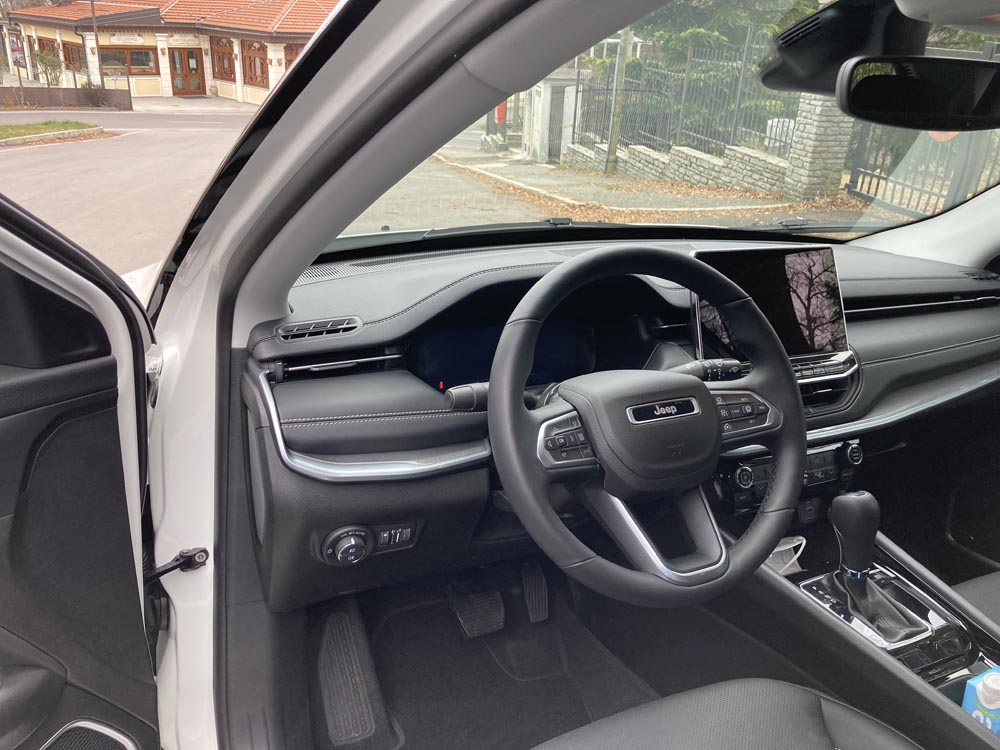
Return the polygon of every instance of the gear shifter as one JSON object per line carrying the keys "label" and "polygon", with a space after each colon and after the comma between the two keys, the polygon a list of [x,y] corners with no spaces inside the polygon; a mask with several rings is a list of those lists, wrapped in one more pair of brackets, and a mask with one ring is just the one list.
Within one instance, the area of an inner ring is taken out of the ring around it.
{"label": "gear shifter", "polygon": [[858,491],[839,495],[833,500],[830,511],[830,520],[834,528],[840,548],[840,572],[846,578],[862,579],[867,577],[871,566],[875,540],[880,520],[880,509],[877,501],[872,494],[866,491]]}
{"label": "gear shifter", "polygon": [[834,498],[830,511],[830,518],[840,546],[840,566],[838,571],[827,575],[825,581],[828,589],[846,604],[851,614],[865,623],[889,644],[900,643],[926,631],[926,625],[892,595],[891,585],[884,590],[869,578],[876,536],[880,519],[880,509],[877,501],[870,492],[858,491],[840,495]]}

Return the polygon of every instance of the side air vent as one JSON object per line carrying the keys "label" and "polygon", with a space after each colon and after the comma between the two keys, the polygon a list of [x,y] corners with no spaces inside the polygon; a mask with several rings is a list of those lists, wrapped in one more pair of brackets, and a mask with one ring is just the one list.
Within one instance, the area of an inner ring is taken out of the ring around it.
{"label": "side air vent", "polygon": [[362,322],[359,317],[351,316],[338,318],[283,325],[277,329],[278,338],[283,341],[288,342],[347,334],[357,332],[362,326]]}
{"label": "side air vent", "polygon": [[976,281],[986,281],[995,282],[1000,281],[1000,274],[987,270],[978,270],[976,271],[964,272],[964,275]]}
{"label": "side air vent", "polygon": [[817,32],[822,27],[822,20],[818,17],[814,16],[804,20],[787,30],[777,37],[777,43],[783,47],[790,47],[794,45]]}

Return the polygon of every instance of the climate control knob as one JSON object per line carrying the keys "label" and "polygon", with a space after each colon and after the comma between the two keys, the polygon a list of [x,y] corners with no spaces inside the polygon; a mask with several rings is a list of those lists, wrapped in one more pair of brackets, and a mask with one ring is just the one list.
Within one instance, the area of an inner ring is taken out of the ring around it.
{"label": "climate control knob", "polygon": [[739,466],[738,466],[733,475],[734,480],[738,487],[745,490],[750,489],[754,483],[754,476],[752,468],[749,466],[744,464]]}

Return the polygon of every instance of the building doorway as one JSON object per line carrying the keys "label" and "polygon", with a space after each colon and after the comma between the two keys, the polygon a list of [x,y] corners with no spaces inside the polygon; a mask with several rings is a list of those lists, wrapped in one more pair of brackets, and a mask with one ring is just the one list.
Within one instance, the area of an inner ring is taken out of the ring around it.
{"label": "building doorway", "polygon": [[202,50],[198,48],[168,48],[170,63],[172,92],[174,96],[205,96],[205,79]]}

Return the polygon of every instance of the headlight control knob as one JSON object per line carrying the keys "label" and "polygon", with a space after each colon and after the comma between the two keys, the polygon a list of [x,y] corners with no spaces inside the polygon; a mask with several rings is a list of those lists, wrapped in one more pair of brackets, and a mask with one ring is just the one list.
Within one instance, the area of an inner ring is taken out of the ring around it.
{"label": "headlight control knob", "polygon": [[749,489],[754,485],[754,476],[752,468],[749,466],[744,464],[739,466],[738,466],[733,476],[737,486],[744,490]]}
{"label": "headlight control knob", "polygon": [[359,563],[367,557],[371,548],[371,532],[364,527],[345,527],[328,534],[323,543],[321,553],[325,562],[338,566],[351,566]]}

